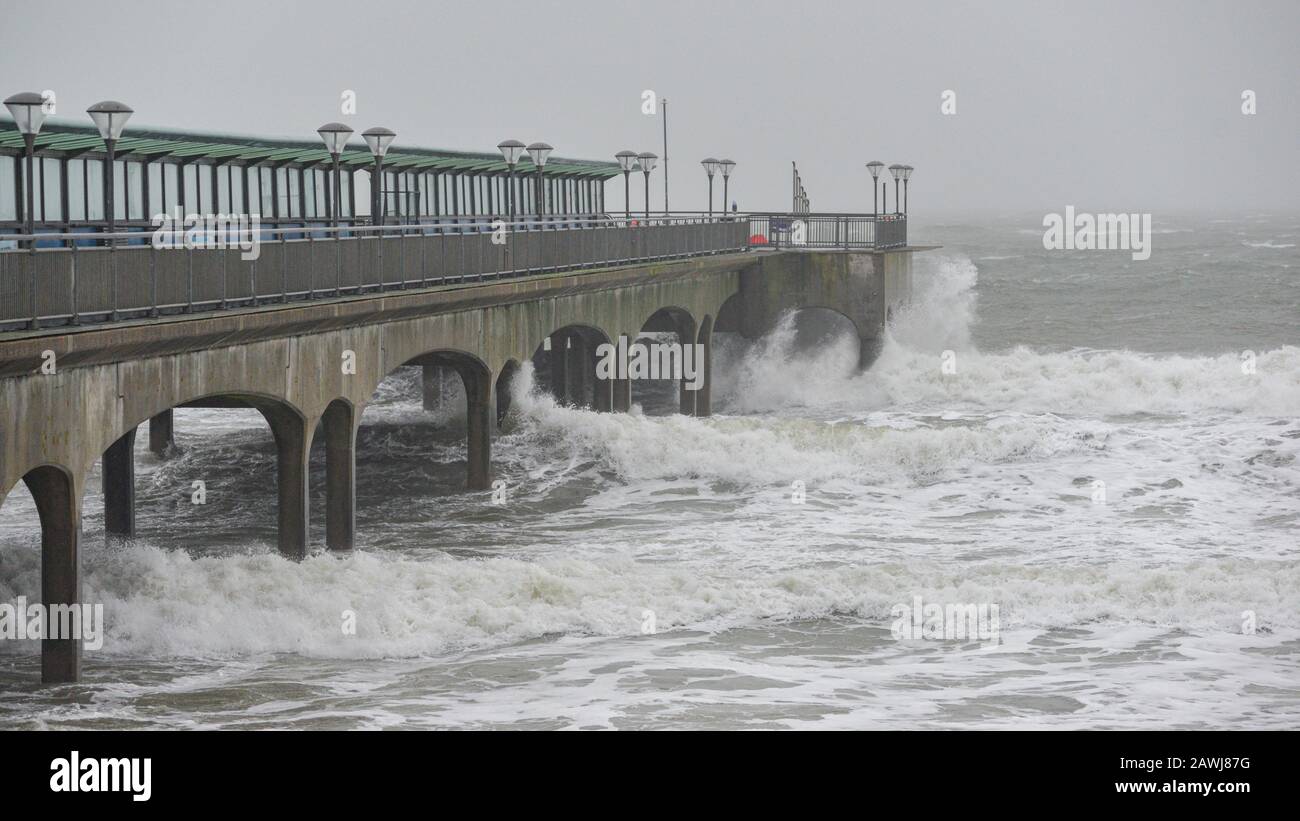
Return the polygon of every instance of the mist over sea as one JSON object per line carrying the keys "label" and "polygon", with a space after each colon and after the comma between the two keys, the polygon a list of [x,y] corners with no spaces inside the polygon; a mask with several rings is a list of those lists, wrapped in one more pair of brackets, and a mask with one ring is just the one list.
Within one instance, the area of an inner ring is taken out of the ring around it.
{"label": "mist over sea", "polygon": [[[915,300],[895,316],[880,360],[856,373],[857,341],[832,317],[790,318],[761,341],[715,336],[713,418],[672,415],[673,385],[635,385],[632,415],[559,408],[522,378],[506,431],[492,444],[495,475],[508,483],[506,504],[464,490],[464,421],[459,398],[437,413],[421,410],[417,368],[395,371],[363,416],[358,455],[356,552],[287,562],[275,552],[275,453],[268,427],[252,410],[177,410],[178,455],[159,462],[137,437],[138,540],[106,546],[98,474],[86,483],[83,555],[84,600],[105,604],[104,648],[86,653],[81,684],[40,687],[38,642],[0,641],[0,728],[1300,728],[1300,216],[1156,217],[1151,260],[1134,262],[1126,251],[1044,251],[1040,215],[913,225],[912,238],[945,246],[915,257]],[[894,640],[891,609],[916,598],[941,603],[998,604],[999,641]],[[39,523],[29,496],[19,485],[0,508],[0,602],[40,596]],[[323,542],[323,451],[314,455],[313,540]],[[190,504],[193,481],[206,483],[207,505]],[[342,612],[356,613],[356,635],[341,630]]]}

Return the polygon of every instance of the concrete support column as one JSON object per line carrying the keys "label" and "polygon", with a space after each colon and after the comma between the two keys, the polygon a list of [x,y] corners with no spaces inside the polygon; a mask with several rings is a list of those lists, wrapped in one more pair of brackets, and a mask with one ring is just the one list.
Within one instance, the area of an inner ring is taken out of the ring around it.
{"label": "concrete support column", "polygon": [[579,408],[590,407],[590,384],[594,376],[594,365],[591,360],[587,340],[579,334],[574,334],[569,337],[569,342],[565,352],[566,364],[566,373],[568,380],[565,393],[567,402]]}
{"label": "concrete support column", "polygon": [[102,484],[104,499],[104,514],[105,530],[108,535],[126,538],[135,537],[135,488],[134,455],[136,428],[132,428],[105,451],[102,458]]}
{"label": "concrete support column", "polygon": [[551,334],[551,348],[548,356],[550,388],[555,401],[560,404],[566,404],[568,400],[567,388],[568,382],[568,366],[567,345],[568,335],[561,333]]}
{"label": "concrete support column", "polygon": [[611,412],[613,407],[612,382],[608,379],[602,379],[597,376],[597,369],[600,359],[597,352],[600,345],[592,345],[589,347],[586,368],[586,372],[591,383],[592,403],[591,407],[598,412]]}
{"label": "concrete support column", "polygon": [[630,411],[631,405],[631,380],[627,378],[615,379],[610,381],[611,387],[612,410],[615,412],[626,412]]}
{"label": "concrete support column", "polygon": [[342,402],[335,402],[329,406],[321,421],[325,425],[326,448],[326,545],[329,550],[351,550],[355,545],[355,472],[356,428],[353,409]]}
{"label": "concrete support column", "polygon": [[446,382],[449,375],[446,368],[438,365],[422,365],[422,397],[423,409],[427,411],[435,410],[446,400],[447,386]]}
{"label": "concrete support column", "polygon": [[[41,585],[43,603],[48,607],[58,605],[77,605],[81,604],[80,547],[81,528],[80,493],[72,477],[59,468],[44,466],[27,473],[24,480],[36,504],[42,528]],[[80,676],[81,638],[43,638],[42,643],[42,681],[46,683],[78,682]]]}
{"label": "concrete support column", "polygon": [[160,457],[164,456],[166,452],[174,443],[174,411],[169,409],[152,417],[149,422],[149,448],[151,452]]}
{"label": "concrete support column", "polygon": [[679,381],[679,412],[684,415],[695,415],[695,407],[696,392],[688,388],[688,381],[684,379]]}
{"label": "concrete support column", "polygon": [[309,460],[311,440],[311,429],[303,418],[289,409],[276,405],[257,406],[270,425],[277,446],[278,544],[280,552],[287,557],[298,559],[306,558],[309,541]]}
{"label": "concrete support column", "polygon": [[713,321],[709,319],[702,323],[697,341],[702,359],[698,363],[701,379],[701,385],[695,392],[695,415],[701,417],[711,416],[711,340]]}
{"label": "concrete support column", "polygon": [[491,377],[489,373],[471,372],[466,368],[461,373],[465,388],[467,403],[467,488],[471,490],[485,490],[491,486],[491,432],[495,416],[491,400]]}
{"label": "concrete support column", "polygon": [[502,424],[510,411],[512,382],[516,374],[512,371],[508,376],[498,381],[494,391],[494,398],[496,409],[496,421],[499,428]]}
{"label": "concrete support column", "polygon": [[879,356],[883,348],[883,336],[876,336],[869,338],[860,338],[860,356],[858,368],[859,371],[864,371],[870,368]]}
{"label": "concrete support column", "polygon": [[[696,391],[689,389],[690,380],[686,380],[685,373],[679,383],[679,412],[684,415],[696,415]],[[683,320],[678,323],[677,336],[682,345],[691,344],[696,338],[696,326],[694,322],[689,320]]]}

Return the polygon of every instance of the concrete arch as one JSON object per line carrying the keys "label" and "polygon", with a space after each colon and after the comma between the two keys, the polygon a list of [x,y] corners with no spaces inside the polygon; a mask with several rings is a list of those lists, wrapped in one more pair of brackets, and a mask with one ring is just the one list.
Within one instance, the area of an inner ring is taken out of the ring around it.
{"label": "concrete arch", "polygon": [[690,310],[676,306],[666,306],[657,309],[642,322],[639,332],[675,332],[684,341],[694,341],[697,325],[696,321]]}
{"label": "concrete arch", "polygon": [[859,341],[859,355],[858,370],[866,370],[878,355],[881,340],[876,334],[864,335],[863,329],[860,323],[838,306],[834,306],[819,304],[809,304],[795,307],[786,312],[796,316],[810,312],[823,312],[834,315],[853,329]]}
{"label": "concrete arch", "polygon": [[531,357],[540,382],[555,398],[558,403],[604,411],[611,410],[611,381],[597,378],[597,350],[599,346],[614,341],[602,327],[585,323],[570,323],[555,330],[533,351]]}
{"label": "concrete arch", "polygon": [[140,425],[168,411],[173,411],[178,408],[252,408],[267,413],[262,409],[283,408],[291,414],[304,419],[307,415],[288,398],[280,394],[255,390],[199,390],[190,395],[168,397],[160,394],[156,401],[135,403],[129,408],[124,408],[120,423],[107,427],[99,426],[101,437],[97,443],[96,452],[103,452],[120,441],[124,436],[133,435]]}
{"label": "concrete arch", "polygon": [[298,559],[306,555],[308,539],[308,463],[312,433],[316,423],[286,399],[262,393],[237,392],[206,393],[168,407],[143,411],[104,449],[102,474],[105,508],[105,529],[110,536],[131,537],[135,535],[134,443],[138,425],[159,413],[177,408],[248,408],[258,410],[270,428],[277,451],[277,494],[278,546],[281,553]]}
{"label": "concrete arch", "polygon": [[743,313],[744,307],[742,293],[736,292],[726,299],[718,308],[714,315],[716,319],[714,330],[721,332],[729,332],[738,333],[742,331],[743,325]]}
{"label": "concrete arch", "polygon": [[[670,332],[676,334],[678,341],[682,346],[693,345],[697,342],[698,323],[689,310],[678,306],[666,306],[658,309],[644,320],[637,334]],[[693,389],[690,379],[684,373],[679,382],[679,409],[682,414],[697,415],[697,390]]]}
{"label": "concrete arch", "polygon": [[[451,348],[434,348],[409,357],[393,368],[404,366],[422,366],[453,369],[461,379],[466,399],[467,455],[467,474],[466,485],[468,490],[484,490],[490,488],[491,480],[490,451],[493,422],[493,372],[482,358],[467,351]],[[386,373],[372,385],[371,394],[376,390]]]}

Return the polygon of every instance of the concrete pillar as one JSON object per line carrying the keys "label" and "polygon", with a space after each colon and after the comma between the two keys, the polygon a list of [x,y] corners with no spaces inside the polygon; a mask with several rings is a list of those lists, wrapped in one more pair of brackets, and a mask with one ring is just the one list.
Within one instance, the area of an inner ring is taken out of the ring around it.
{"label": "concrete pillar", "polygon": [[883,337],[879,336],[868,338],[860,338],[860,357],[858,367],[858,371],[864,371],[870,368],[879,356],[883,348]]}
{"label": "concrete pillar", "polygon": [[707,417],[711,415],[711,339],[713,323],[711,319],[707,319],[701,326],[697,341],[700,347],[702,361],[698,363],[701,373],[702,381],[699,389],[695,391],[695,415],[701,417]]}
{"label": "concrete pillar", "polygon": [[679,412],[684,415],[695,415],[695,406],[696,392],[689,389],[687,380],[683,379],[679,381]]}
{"label": "concrete pillar", "polygon": [[587,341],[582,335],[574,334],[569,337],[569,342],[565,352],[567,381],[566,392],[566,402],[580,408],[590,407],[590,384],[594,375],[594,366]]}
{"label": "concrete pillar", "polygon": [[615,412],[626,412],[630,411],[631,405],[631,380],[627,378],[611,380],[611,390],[612,410]]}
{"label": "concrete pillar", "polygon": [[135,536],[135,491],[134,452],[136,428],[132,428],[105,451],[102,458],[102,484],[104,500],[104,514],[105,530],[108,535],[129,538]]}
{"label": "concrete pillar", "polygon": [[[696,391],[689,389],[689,382],[683,373],[683,378],[679,382],[679,410],[682,415],[694,415],[696,411]],[[696,338],[696,326],[693,320],[682,320],[677,323],[677,338],[683,345],[692,343]]]}
{"label": "concrete pillar", "polygon": [[555,401],[560,404],[566,404],[568,400],[567,388],[568,380],[567,334],[557,333],[551,335],[551,349],[548,356],[550,389]]}
{"label": "concrete pillar", "polygon": [[597,376],[597,369],[600,359],[598,352],[599,344],[589,345],[586,369],[591,386],[592,403],[591,407],[598,412],[611,412],[613,407],[612,382],[608,379],[602,379]]}
{"label": "concrete pillar", "polygon": [[174,411],[169,409],[152,417],[149,422],[149,448],[151,452],[160,457],[164,456],[168,448],[174,445]]}
{"label": "concrete pillar", "polygon": [[351,550],[355,545],[355,454],[356,432],[353,409],[345,403],[337,400],[328,407],[321,421],[325,427],[326,449],[326,546],[332,550]]}
{"label": "concrete pillar", "polygon": [[450,388],[448,382],[451,376],[447,368],[439,365],[422,365],[422,398],[424,410],[429,411],[435,410],[446,401]]}
{"label": "concrete pillar", "polygon": [[266,404],[257,406],[270,425],[277,448],[277,492],[278,546],[281,553],[287,557],[298,559],[306,558],[309,541],[309,460],[311,440],[311,432],[306,420],[291,410],[279,405]]}
{"label": "concrete pillar", "polygon": [[509,412],[511,401],[511,383],[516,373],[512,372],[508,376],[499,379],[495,386],[494,397],[496,412],[496,421],[499,428],[502,424]]}
{"label": "concrete pillar", "polygon": [[491,377],[489,373],[476,371],[465,368],[460,372],[464,383],[467,405],[467,488],[471,490],[485,490],[491,486],[491,433],[494,416],[491,399]]}
{"label": "concrete pillar", "polygon": [[[37,506],[42,532],[41,585],[43,602],[47,607],[55,605],[79,605],[81,598],[80,558],[79,547],[81,533],[80,494],[72,477],[59,468],[44,466],[27,473],[24,480]],[[78,682],[80,676],[81,638],[44,638],[42,642],[42,681],[46,683]]]}

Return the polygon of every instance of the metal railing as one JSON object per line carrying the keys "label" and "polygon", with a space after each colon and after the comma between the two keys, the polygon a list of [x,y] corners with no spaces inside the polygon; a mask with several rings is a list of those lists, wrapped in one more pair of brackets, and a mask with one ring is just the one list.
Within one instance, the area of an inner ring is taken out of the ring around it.
{"label": "metal railing", "polygon": [[[37,246],[0,251],[0,331],[163,316],[381,292],[517,278],[543,273],[757,250],[875,250],[906,246],[906,218],[895,215],[735,213],[716,215],[676,212],[645,215],[567,215],[525,216],[510,222],[494,217],[439,217],[401,224],[332,226],[318,223],[248,229],[122,231],[94,236],[115,244],[86,246],[84,233],[39,233]],[[26,234],[2,234],[0,245],[31,244]]]}
{"label": "metal railing", "polygon": [[906,216],[900,215],[813,213],[784,214],[780,213],[752,213],[748,215],[751,227],[751,247],[766,247],[777,250],[880,250],[905,247],[907,243]]}
{"label": "metal railing", "polygon": [[[188,246],[185,231],[150,232],[150,244],[124,244],[144,239],[138,231],[99,236],[119,243],[108,247],[42,247],[0,251],[0,331],[191,313],[452,284],[474,283],[546,273],[742,251],[747,248],[747,221],[695,215],[636,218],[550,215],[507,222],[485,220],[373,226],[309,226],[191,232]],[[77,240],[84,234],[42,234],[38,239]],[[27,242],[27,235],[0,235],[0,241]]]}

